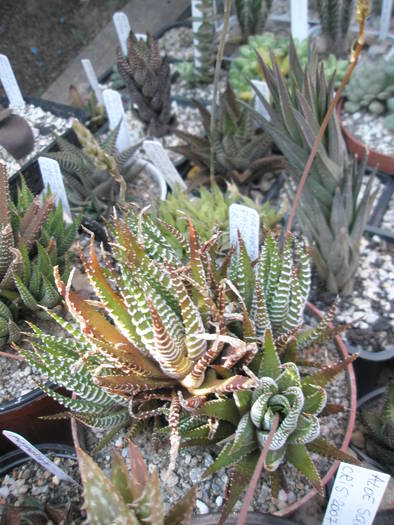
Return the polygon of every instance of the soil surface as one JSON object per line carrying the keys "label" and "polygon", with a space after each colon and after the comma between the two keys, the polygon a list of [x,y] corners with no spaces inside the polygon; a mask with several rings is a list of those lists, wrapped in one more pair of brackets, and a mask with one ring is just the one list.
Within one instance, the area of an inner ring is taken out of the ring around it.
{"label": "soil surface", "polygon": [[[111,19],[114,12],[120,9],[126,4],[128,0],[28,0],[0,0],[0,53],[7,55],[11,63],[22,92],[27,95],[40,95],[67,66],[70,60],[74,58],[82,48],[86,46]],[[0,86],[0,97],[5,96]]]}

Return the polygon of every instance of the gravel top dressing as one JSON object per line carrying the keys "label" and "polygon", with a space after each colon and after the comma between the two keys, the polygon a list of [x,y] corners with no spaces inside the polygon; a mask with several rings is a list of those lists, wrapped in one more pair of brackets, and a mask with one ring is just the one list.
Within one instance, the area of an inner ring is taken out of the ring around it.
{"label": "gravel top dressing", "polygon": [[[71,504],[71,524],[82,524],[85,514],[81,509],[83,501],[80,488],[77,485],[61,480],[32,460],[28,460],[25,464],[13,468],[10,472],[0,479],[0,503],[15,506],[22,506],[31,504],[27,498],[33,498],[44,504],[49,503],[53,505],[64,506]],[[53,452],[49,452],[44,454],[76,481],[80,483],[78,466],[76,458],[68,458],[62,457]],[[0,506],[0,516],[2,511]]]}
{"label": "gravel top dressing", "polygon": [[360,141],[370,148],[378,151],[383,154],[394,155],[394,134],[384,126],[384,116],[378,116],[362,111],[351,114],[344,111],[342,113],[342,121],[345,127]]}
{"label": "gravel top dressing", "polygon": [[72,117],[66,118],[59,117],[39,107],[27,103],[24,107],[13,108],[13,113],[26,119],[32,130],[34,138],[34,149],[29,155],[17,161],[10,155],[7,152],[4,148],[0,148],[0,160],[6,161],[9,177],[16,172],[27,162],[33,158],[50,144],[54,141],[54,133],[61,135],[72,126]]}

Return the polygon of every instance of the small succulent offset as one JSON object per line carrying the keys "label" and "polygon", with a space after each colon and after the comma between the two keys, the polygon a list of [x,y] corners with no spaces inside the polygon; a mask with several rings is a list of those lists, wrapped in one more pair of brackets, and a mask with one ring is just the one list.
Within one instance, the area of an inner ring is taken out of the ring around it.
{"label": "small succulent offset", "polygon": [[355,0],[317,0],[317,9],[323,33],[327,40],[328,48],[329,52],[339,56],[343,55],[345,51],[345,41],[347,36],[355,2]]}
{"label": "small succulent offset", "polygon": [[[251,199],[241,194],[235,184],[228,184],[224,194],[216,184],[209,189],[204,187],[199,188],[199,196],[184,193],[181,189],[177,188],[168,195],[166,200],[161,202],[158,213],[158,218],[178,230],[181,234],[188,235],[188,223],[186,217],[190,218],[196,232],[203,242],[210,239],[215,228],[222,232],[219,244],[219,249],[226,252],[229,248],[229,228],[228,219],[230,206],[235,203],[244,205],[254,209],[259,213],[261,224],[269,229],[278,224],[282,217],[283,212],[275,210],[268,201],[263,205],[258,205]],[[163,232],[171,243],[173,235],[166,233],[163,227]]]}
{"label": "small succulent offset", "polygon": [[279,171],[283,166],[281,156],[271,154],[272,141],[267,134],[255,130],[252,112],[240,105],[229,83],[221,97],[219,112],[213,138],[211,136],[210,127],[211,113],[200,100],[194,101],[199,111],[206,136],[202,137],[179,130],[174,132],[187,143],[186,144],[168,148],[185,156],[201,170],[190,180],[189,189],[209,182],[210,152],[212,140],[215,142],[215,156],[214,160],[215,180],[220,181],[233,179],[238,183],[244,183],[259,178],[263,173]]}
{"label": "small succulent offset", "polygon": [[65,506],[56,506],[48,503],[44,504],[34,498],[29,497],[24,505],[16,506],[2,505],[2,516],[0,521],[0,525],[45,525],[49,524],[54,525],[70,525],[73,523],[70,515],[71,505],[69,504]]}
{"label": "small succulent offset", "polygon": [[274,0],[235,0],[235,7],[238,20],[242,33],[244,41],[247,41],[249,36],[259,34],[263,32],[267,20],[273,1]]}
{"label": "small succulent offset", "polygon": [[381,463],[380,464],[388,468],[392,474],[394,471],[394,381],[391,380],[385,393],[383,405],[379,411],[375,410],[361,410],[361,417],[367,431],[367,449],[370,455]]}
{"label": "small succulent offset", "polygon": [[196,16],[191,20],[199,22],[197,31],[193,33],[193,39],[195,42],[195,56],[198,56],[197,66],[195,60],[194,76],[197,81],[210,83],[214,73],[214,63],[215,55],[214,50],[215,30],[214,19],[215,21],[214,0],[199,0],[196,5],[196,9],[200,12],[200,16]]}
{"label": "small succulent offset", "polygon": [[170,68],[167,56],[161,56],[158,41],[148,33],[146,42],[142,39],[138,39],[135,34],[131,31],[127,41],[128,57],[124,56],[119,47],[117,51],[117,68],[129,91],[133,103],[136,107],[135,112],[138,118],[146,125],[148,134],[158,138],[167,134],[174,119],[171,114],[171,81]]}
{"label": "small succulent offset", "polygon": [[[299,202],[296,213],[301,228],[312,244],[312,255],[320,276],[325,281],[329,292],[351,295],[358,266],[361,238],[371,210],[376,193],[372,191],[373,175],[362,193],[361,189],[366,163],[359,166],[348,158],[344,141],[341,132],[337,115],[335,111],[330,118],[328,126],[313,163]],[[291,87],[287,86],[275,60],[271,70],[260,56],[259,61],[269,88],[273,104],[268,104],[264,97],[255,90],[262,103],[272,119],[268,120],[256,112],[255,117],[277,145],[284,155],[290,176],[289,191],[292,197],[311,151],[322,121],[333,98],[335,76],[326,80],[323,64],[319,63],[316,49],[303,71],[293,42],[290,42],[290,60],[292,75]]]}
{"label": "small succulent offset", "polygon": [[[248,362],[249,375],[255,378],[256,386],[248,391],[242,391],[208,401],[192,412],[196,423],[181,419],[180,430],[184,446],[193,445],[206,446],[222,442],[222,448],[216,459],[202,477],[206,477],[224,467],[233,466],[227,491],[227,499],[220,523],[224,521],[252,476],[260,454],[267,440],[275,415],[279,415],[279,425],[274,435],[264,466],[271,477],[273,494],[276,498],[281,484],[282,466],[290,462],[321,493],[323,489],[320,476],[311,458],[311,453],[351,462],[355,459],[332,445],[321,436],[319,417],[324,411],[329,414],[339,406],[327,404],[327,394],[324,387],[355,358],[351,357],[326,366],[305,359],[307,349],[323,344],[342,329],[330,325],[335,311],[335,304],[315,327],[303,327],[303,314],[310,285],[310,266],[308,254],[299,243],[295,243],[295,254],[300,264],[294,263],[291,238],[281,254],[278,242],[270,234],[263,244],[257,264],[256,276],[242,240],[240,244],[240,253],[231,270],[231,279],[235,286],[234,291],[242,312],[234,316],[233,333],[233,344],[237,345],[237,336],[243,341],[255,346],[254,355]],[[223,354],[215,369],[228,370],[232,357]],[[214,419],[216,423],[213,431],[209,419]],[[228,336],[218,336],[224,341],[229,340]]]}
{"label": "small succulent offset", "polygon": [[[99,300],[95,302],[84,300],[71,289],[71,278],[66,287],[56,271],[57,288],[79,328],[75,328],[54,313],[50,313],[73,337],[65,339],[45,334],[35,326],[32,338],[34,352],[20,350],[29,363],[53,381],[75,392],[79,397],[74,401],[44,387],[47,392],[71,410],[71,414],[86,424],[111,431],[130,422],[130,416],[138,421],[163,413],[168,417],[171,430],[171,467],[174,463],[179,445],[178,422],[182,406],[200,405],[210,396],[248,389],[255,382],[249,376],[233,372],[224,377],[209,366],[223,350],[223,344],[215,340],[215,331],[225,331],[226,273],[229,260],[224,260],[222,268],[217,268],[213,259],[218,235],[203,244],[199,243],[193,225],[189,225],[189,241],[179,232],[173,230],[188,259],[182,262],[149,216],[136,217],[131,211],[125,223],[116,219],[111,229],[116,268],[107,262],[107,268],[101,268],[95,253],[93,239],[91,243],[90,262],[81,254],[86,274]],[[233,366],[239,360],[234,355]],[[116,290],[110,283],[116,283]]]}
{"label": "small succulent offset", "polygon": [[86,100],[84,100],[78,90],[74,85],[70,85],[69,90],[73,105],[83,110],[87,111],[89,117],[88,124],[90,130],[94,133],[102,126],[104,125],[107,120],[106,110],[103,105],[99,103],[93,90],[89,94]]}
{"label": "small succulent offset", "polygon": [[344,104],[344,109],[351,114],[360,111],[367,111],[375,115],[385,115],[384,124],[389,130],[394,131],[394,57],[389,60],[382,60],[369,63],[360,64],[355,70],[350,80],[345,89],[344,93],[346,100]]}
{"label": "small succulent offset", "polygon": [[16,206],[10,199],[6,166],[0,163],[0,189],[2,196],[0,210],[0,345],[16,341],[19,337],[19,330],[14,322],[23,310],[40,313],[40,306],[53,308],[61,301],[54,285],[53,268],[57,264],[62,275],[67,278],[72,254],[68,253],[79,226],[79,217],[71,225],[66,226],[63,220],[61,204],[55,209],[55,196],[47,195],[41,205],[40,196],[34,197],[23,180],[18,192]]}
{"label": "small succulent offset", "polygon": [[126,199],[127,185],[141,170],[143,166],[135,154],[139,147],[139,143],[117,155],[116,148],[116,141],[119,130],[119,125],[103,140],[97,138],[79,122],[74,119],[73,128],[82,147],[81,149],[62,138],[58,136],[57,141],[60,152],[43,154],[58,161],[61,167],[67,189],[70,204],[73,210],[83,211],[84,215],[90,215],[96,218],[107,215],[115,204],[119,202],[124,203]]}
{"label": "small succulent offset", "polygon": [[94,461],[81,449],[77,449],[80,472],[84,489],[84,504],[90,525],[101,525],[118,523],[124,525],[190,525],[195,501],[195,491],[194,487],[180,500],[165,513],[162,493],[158,474],[155,469],[151,474],[147,468],[141,454],[136,446],[129,442],[130,473],[119,452],[114,452],[112,462],[112,475],[110,480]]}

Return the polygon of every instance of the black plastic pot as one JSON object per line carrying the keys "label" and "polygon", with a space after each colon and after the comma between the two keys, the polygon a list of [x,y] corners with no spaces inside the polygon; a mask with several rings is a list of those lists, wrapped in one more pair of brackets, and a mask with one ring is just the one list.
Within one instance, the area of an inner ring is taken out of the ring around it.
{"label": "black plastic pot", "polygon": [[[40,389],[36,388],[18,400],[12,400],[0,405],[0,453],[4,453],[16,448],[15,445],[2,434],[2,430],[9,430],[20,434],[33,443],[45,443],[52,440],[56,442],[69,445],[72,444],[72,439],[69,421],[68,419],[60,420],[52,420],[38,419],[44,416],[50,415],[65,411],[64,408]],[[57,389],[61,394],[66,395],[65,389]],[[52,383],[47,383],[47,386],[54,387]]]}
{"label": "black plastic pot", "polygon": [[[26,453],[19,449],[17,449],[0,456],[0,477],[4,476],[10,472],[14,468],[22,465],[32,459]],[[63,443],[45,443],[36,445],[36,448],[45,454],[49,452],[55,452],[59,457],[63,457],[69,459],[76,459],[76,453],[74,447],[69,445],[64,445]]]}
{"label": "black plastic pot", "polygon": [[358,397],[361,398],[375,389],[379,375],[385,366],[393,364],[394,356],[394,347],[390,347],[384,350],[376,352],[370,352],[363,350],[359,351],[349,345],[348,346],[348,350],[350,354],[358,353],[359,356],[353,363],[356,376]]}

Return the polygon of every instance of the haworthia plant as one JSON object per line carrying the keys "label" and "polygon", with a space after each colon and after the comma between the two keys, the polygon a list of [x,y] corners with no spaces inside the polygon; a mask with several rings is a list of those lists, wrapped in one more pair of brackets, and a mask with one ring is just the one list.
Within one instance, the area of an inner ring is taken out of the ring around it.
{"label": "haworthia plant", "polygon": [[199,23],[198,30],[193,33],[193,37],[195,48],[195,60],[194,77],[201,82],[211,82],[214,72],[215,48],[214,49],[215,31],[215,23],[214,0],[196,0],[196,7],[200,15],[193,18],[194,21]]}
{"label": "haworthia plant", "polygon": [[34,197],[23,180],[18,192],[16,205],[11,201],[10,197],[6,166],[0,163],[0,190],[2,197],[0,211],[0,346],[18,340],[19,330],[15,322],[24,311],[34,312],[39,315],[41,306],[53,309],[61,300],[54,284],[53,267],[58,264],[60,274],[67,278],[72,255],[69,251],[79,227],[80,218],[76,219],[71,225],[65,226],[61,204],[56,207],[54,196],[46,195],[42,204],[40,196]]}
{"label": "haworthia plant", "polygon": [[279,172],[283,167],[283,160],[281,156],[273,155],[271,151],[272,142],[268,134],[256,131],[253,121],[253,114],[246,108],[241,107],[229,83],[221,96],[218,116],[213,137],[210,130],[211,113],[201,101],[195,100],[205,132],[205,136],[195,135],[179,130],[175,132],[187,144],[172,147],[171,149],[185,156],[195,165],[200,168],[199,172],[189,179],[189,188],[198,187],[209,181],[210,152],[212,142],[215,142],[215,156],[214,160],[215,178],[218,182],[232,179],[241,184],[260,179],[263,174],[269,172]]}
{"label": "haworthia plant", "polygon": [[259,34],[263,32],[271,7],[274,0],[235,0],[235,5],[236,13],[243,37],[244,41],[246,42],[249,36]]}
{"label": "haworthia plant", "polygon": [[173,119],[171,112],[171,80],[169,63],[167,56],[161,56],[158,41],[152,36],[148,34],[146,43],[143,39],[138,39],[135,34],[131,31],[127,42],[128,56],[124,57],[120,47],[117,52],[117,69],[131,95],[137,117],[146,125],[148,134],[156,137],[160,137],[168,133]]}
{"label": "haworthia plant", "polygon": [[88,454],[80,449],[77,450],[79,466],[84,490],[84,504],[90,525],[105,525],[115,523],[126,525],[190,525],[195,501],[195,491],[194,487],[180,500],[165,513],[164,508],[163,496],[157,471],[149,472],[137,447],[129,442],[130,473],[125,462],[118,452],[113,453],[111,478],[110,480]]}
{"label": "haworthia plant", "polygon": [[328,50],[337,56],[341,56],[346,53],[345,44],[356,1],[352,0],[317,0],[317,9],[321,25],[322,31],[327,40]]}
{"label": "haworthia plant", "polygon": [[[335,111],[330,118],[328,126],[313,163],[300,199],[296,212],[300,226],[312,245],[312,255],[317,268],[329,291],[346,295],[351,294],[359,261],[361,238],[373,204],[376,193],[372,191],[373,176],[370,176],[364,189],[362,184],[365,171],[365,163],[359,166],[355,160],[349,160],[336,113]],[[287,86],[274,58],[271,70],[259,56],[259,61],[272,97],[272,105],[256,90],[258,96],[270,115],[270,121],[255,112],[256,117],[284,154],[290,176],[289,193],[293,197],[321,124],[333,97],[335,74],[327,81],[324,68],[318,61],[317,51],[314,52],[310,61],[302,71],[294,43],[290,43],[290,60],[292,75],[291,87]]]}
{"label": "haworthia plant", "polygon": [[74,119],[73,128],[81,145],[82,149],[60,137],[56,137],[60,152],[47,153],[43,155],[57,160],[61,167],[67,189],[68,197],[73,211],[83,211],[84,215],[94,218],[99,218],[108,214],[114,205],[119,202],[124,203],[126,199],[127,183],[133,180],[142,169],[143,165],[136,155],[140,142],[118,154],[116,150],[116,141],[119,131],[119,125],[103,140],[97,138],[79,122]]}

